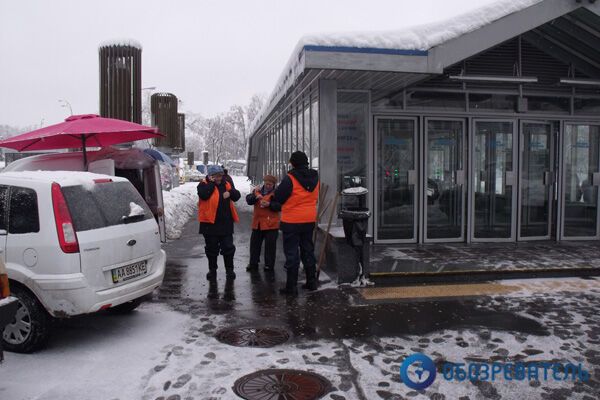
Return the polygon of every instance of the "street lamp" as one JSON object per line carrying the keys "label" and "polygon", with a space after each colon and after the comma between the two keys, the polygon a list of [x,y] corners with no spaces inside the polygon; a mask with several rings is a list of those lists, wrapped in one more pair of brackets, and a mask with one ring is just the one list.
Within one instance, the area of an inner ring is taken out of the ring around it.
{"label": "street lamp", "polygon": [[64,107],[68,107],[70,112],[71,117],[73,114],[71,104],[66,100],[62,99],[58,99],[58,102],[61,103],[61,107],[66,108]]}

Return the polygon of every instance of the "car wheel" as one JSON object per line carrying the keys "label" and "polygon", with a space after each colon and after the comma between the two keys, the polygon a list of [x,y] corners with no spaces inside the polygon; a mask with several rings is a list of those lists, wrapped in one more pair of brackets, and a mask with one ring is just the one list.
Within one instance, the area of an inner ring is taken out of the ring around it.
{"label": "car wheel", "polygon": [[130,313],[136,309],[143,301],[143,298],[139,298],[110,308],[109,307],[108,311],[115,314],[126,314]]}
{"label": "car wheel", "polygon": [[5,327],[2,338],[5,350],[21,353],[29,353],[39,349],[45,345],[48,340],[50,319],[46,311],[36,298],[26,290],[19,287],[11,287],[11,295],[17,298],[19,302],[17,311],[14,320]]}

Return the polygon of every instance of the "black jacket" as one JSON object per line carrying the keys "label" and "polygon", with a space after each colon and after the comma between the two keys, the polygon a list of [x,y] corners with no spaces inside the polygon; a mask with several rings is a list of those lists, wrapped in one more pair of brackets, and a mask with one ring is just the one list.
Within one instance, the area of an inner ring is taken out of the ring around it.
{"label": "black jacket", "polygon": [[[307,191],[312,192],[315,190],[319,182],[318,172],[316,170],[310,169],[306,166],[292,169],[289,172]],[[276,189],[270,207],[274,211],[280,211],[282,206],[292,194],[293,188],[293,184],[289,176],[286,175]],[[294,224],[281,222],[280,227],[281,231],[286,232],[297,232],[306,231],[314,229],[314,223],[306,223]]]}
{"label": "black jacket", "polygon": [[[230,201],[237,202],[241,196],[240,192],[232,185],[230,192],[230,196],[228,199],[224,199],[222,195],[226,190],[226,182],[224,178],[219,186],[217,186],[220,194],[219,203],[214,224],[201,222],[199,229],[200,234],[220,236],[231,235],[234,231],[234,222],[230,207]],[[208,200],[213,193],[216,183],[204,180],[197,185],[197,192],[200,199],[204,200]]]}

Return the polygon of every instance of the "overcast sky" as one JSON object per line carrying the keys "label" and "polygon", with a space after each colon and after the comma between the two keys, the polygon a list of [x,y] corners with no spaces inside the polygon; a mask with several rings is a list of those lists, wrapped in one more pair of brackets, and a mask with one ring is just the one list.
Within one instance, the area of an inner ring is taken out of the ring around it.
{"label": "overcast sky", "polygon": [[98,112],[98,45],[105,40],[128,38],[135,39],[143,45],[142,60],[142,87],[156,86],[157,90],[174,93],[183,103],[183,111],[193,111],[208,116],[227,110],[231,104],[245,104],[254,93],[269,94],[300,37],[308,33],[339,31],[400,29],[412,25],[440,20],[491,3],[495,0],[306,0],[298,1],[276,0],[71,0],[0,0],[0,123],[18,126],[47,125],[59,122],[69,115],[69,110],[60,106],[59,99],[65,99],[71,104],[74,114]]}

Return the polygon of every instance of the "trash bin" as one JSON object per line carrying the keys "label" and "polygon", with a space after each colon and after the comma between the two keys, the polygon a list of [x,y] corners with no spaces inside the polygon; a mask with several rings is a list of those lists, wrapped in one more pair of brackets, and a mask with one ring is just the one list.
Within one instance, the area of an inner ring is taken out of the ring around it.
{"label": "trash bin", "polygon": [[346,241],[354,250],[356,254],[357,266],[357,272],[355,280],[350,284],[353,286],[370,286],[374,284],[368,278],[368,271],[365,270],[363,257],[365,246],[367,245],[366,236],[368,228],[368,221],[371,214],[369,210],[366,206],[367,189],[363,187],[355,187],[342,190],[342,198],[341,209],[338,216],[343,222],[343,227]]}

